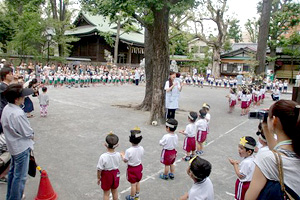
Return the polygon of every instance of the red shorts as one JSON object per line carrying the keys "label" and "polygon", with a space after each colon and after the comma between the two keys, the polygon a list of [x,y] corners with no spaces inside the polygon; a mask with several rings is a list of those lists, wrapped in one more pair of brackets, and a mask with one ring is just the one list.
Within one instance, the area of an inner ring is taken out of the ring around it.
{"label": "red shorts", "polygon": [[195,137],[186,137],[184,140],[183,148],[186,152],[195,151],[196,147],[196,144]]}
{"label": "red shorts", "polygon": [[198,131],[197,134],[197,142],[202,143],[206,140],[207,136],[207,131]]}
{"label": "red shorts", "polygon": [[234,107],[236,104],[236,100],[231,100],[230,102],[229,100],[229,105],[230,107]]}
{"label": "red shorts", "polygon": [[238,200],[244,200],[246,191],[248,190],[250,183],[251,182],[240,182],[240,181],[238,178],[235,185],[235,199]]}
{"label": "red shorts", "polygon": [[248,101],[247,102],[247,107],[251,107],[250,106],[252,102],[252,100]]}
{"label": "red shorts", "polygon": [[118,169],[109,171],[105,170],[102,170],[101,173],[101,188],[105,191],[107,191],[111,189],[115,189],[118,188],[119,184],[120,177],[120,173]]}
{"label": "red shorts", "polygon": [[256,95],[254,98],[254,102],[258,102],[259,100],[259,99]]}
{"label": "red shorts", "polygon": [[262,94],[262,99],[265,99],[265,94]]}
{"label": "red shorts", "polygon": [[128,164],[127,173],[127,179],[130,183],[134,184],[133,183],[139,182],[142,178],[143,174],[142,175],[143,167],[141,163],[140,165],[136,166],[129,166]]}
{"label": "red shorts", "polygon": [[165,165],[171,165],[175,162],[177,151],[175,149],[171,150],[169,150],[163,149],[161,155],[161,163],[163,163]]}
{"label": "red shorts", "polygon": [[246,101],[242,101],[241,106],[242,109],[246,109],[248,106],[248,102]]}

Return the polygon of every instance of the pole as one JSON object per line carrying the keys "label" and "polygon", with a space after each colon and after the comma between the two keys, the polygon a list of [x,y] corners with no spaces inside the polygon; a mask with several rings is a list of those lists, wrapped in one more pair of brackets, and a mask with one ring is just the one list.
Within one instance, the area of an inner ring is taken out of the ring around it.
{"label": "pole", "polygon": [[48,40],[48,47],[47,60],[48,65],[49,63],[49,51],[50,49],[49,48],[50,40]]}

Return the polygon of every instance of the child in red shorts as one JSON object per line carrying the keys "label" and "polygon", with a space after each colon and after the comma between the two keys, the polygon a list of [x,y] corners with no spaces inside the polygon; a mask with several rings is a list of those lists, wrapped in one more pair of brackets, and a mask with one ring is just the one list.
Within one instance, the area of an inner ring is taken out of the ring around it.
{"label": "child in red shorts", "polygon": [[144,153],[144,148],[138,144],[141,142],[142,138],[141,132],[140,128],[136,127],[134,129],[130,131],[132,133],[129,137],[129,141],[131,142],[132,146],[125,151],[125,154],[121,153],[122,158],[124,162],[128,164],[127,173],[127,179],[131,184],[131,190],[130,195],[126,196],[126,200],[137,200],[139,199],[140,187],[140,180],[142,179],[142,175],[143,167],[141,161],[142,157]]}
{"label": "child in red shorts", "polygon": [[188,119],[190,123],[187,125],[185,130],[179,131],[181,134],[185,135],[184,144],[183,143],[183,148],[186,152],[186,156],[182,158],[185,161],[189,161],[190,159],[190,158],[194,157],[196,148],[196,144],[195,137],[197,133],[198,130],[196,125],[195,122],[196,121],[198,116],[196,112],[190,112],[188,116]]}
{"label": "child in red shorts", "polygon": [[107,135],[105,145],[107,149],[107,152],[102,154],[99,159],[97,166],[97,179],[98,179],[97,183],[99,186],[101,182],[101,187],[103,191],[103,200],[109,200],[110,191],[112,194],[113,200],[117,200],[118,198],[118,194],[117,189],[119,185],[120,173],[118,169],[122,158],[119,152],[115,152],[115,148],[118,146],[118,142],[119,140],[118,136],[112,133],[111,133]]}
{"label": "child in red shorts", "polygon": [[166,180],[169,178],[174,180],[174,174],[175,168],[174,163],[176,158],[176,154],[177,154],[176,148],[178,144],[178,138],[177,134],[174,133],[177,128],[178,124],[177,120],[171,118],[166,121],[166,128],[167,134],[165,134],[159,142],[159,143],[163,148],[161,155],[161,163],[165,164],[164,172],[160,174],[159,178]]}
{"label": "child in red shorts", "polygon": [[196,137],[197,145],[197,149],[196,154],[201,155],[203,154],[204,144],[203,144],[206,140],[208,132],[208,123],[206,119],[206,116],[207,112],[203,107],[199,112],[199,118],[196,122],[197,129],[198,129]]}

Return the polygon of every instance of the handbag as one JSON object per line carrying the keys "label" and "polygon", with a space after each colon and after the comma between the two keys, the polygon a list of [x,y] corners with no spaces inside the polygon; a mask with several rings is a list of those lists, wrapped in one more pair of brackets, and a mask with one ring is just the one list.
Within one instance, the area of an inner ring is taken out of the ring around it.
{"label": "handbag", "polygon": [[28,172],[28,174],[29,176],[34,177],[36,176],[36,168],[37,166],[33,152],[32,150],[30,153],[29,165]]}
{"label": "handbag", "polygon": [[261,192],[260,193],[258,200],[275,200],[273,199],[282,200],[300,200],[299,196],[291,189],[288,187],[284,185],[284,180],[283,171],[281,154],[274,150],[272,151],[275,157],[277,166],[278,167],[279,181],[277,181],[267,180],[267,182],[265,186]]}

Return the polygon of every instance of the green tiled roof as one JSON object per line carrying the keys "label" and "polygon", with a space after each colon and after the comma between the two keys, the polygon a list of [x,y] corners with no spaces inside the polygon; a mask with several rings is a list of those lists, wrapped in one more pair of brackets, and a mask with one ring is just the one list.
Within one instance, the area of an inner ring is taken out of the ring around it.
{"label": "green tiled roof", "polygon": [[[114,35],[116,35],[117,31],[117,24],[115,23],[110,23],[110,22],[109,18],[99,15],[91,15],[87,13],[81,12],[80,12],[75,22],[82,18],[90,25],[79,26],[65,32],[66,35],[76,35],[89,34],[95,32],[103,32],[105,33],[110,32]],[[140,44],[144,44],[144,30],[141,31],[141,33],[137,32],[122,33],[122,28],[121,31],[120,40],[123,40],[130,43]],[[138,26],[137,23],[136,26]]]}

